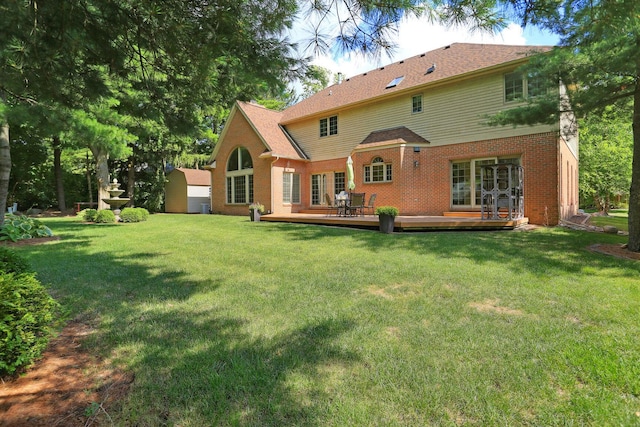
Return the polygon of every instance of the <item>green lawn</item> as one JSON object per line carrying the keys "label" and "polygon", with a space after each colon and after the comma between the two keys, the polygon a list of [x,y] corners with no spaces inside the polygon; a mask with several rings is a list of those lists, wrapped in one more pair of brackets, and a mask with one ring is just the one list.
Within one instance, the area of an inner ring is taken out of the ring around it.
{"label": "green lawn", "polygon": [[640,417],[640,264],[587,251],[589,244],[623,242],[619,236],[554,229],[519,232],[459,232],[386,234],[345,228],[249,222],[248,218],[207,215],[153,215],[145,224],[85,225],[74,219],[53,219],[45,221],[62,240],[48,244],[20,248],[55,296],[69,309],[71,315],[93,321],[98,331],[89,340],[95,352],[136,374],[129,396],[108,414],[115,425],[162,426],[288,426],[563,425],[639,425]]}
{"label": "green lawn", "polygon": [[611,210],[608,216],[592,216],[589,221],[593,225],[601,227],[608,225],[614,226],[620,230],[628,231],[628,210]]}

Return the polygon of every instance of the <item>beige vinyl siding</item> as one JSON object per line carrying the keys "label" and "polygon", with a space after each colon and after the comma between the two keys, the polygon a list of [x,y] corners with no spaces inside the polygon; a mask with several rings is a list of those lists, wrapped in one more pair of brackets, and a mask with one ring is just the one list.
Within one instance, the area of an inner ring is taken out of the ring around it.
{"label": "beige vinyl siding", "polygon": [[[492,75],[442,86],[437,88],[409,91],[396,97],[362,105],[338,112],[338,135],[319,138],[319,117],[287,125],[287,129],[312,160],[324,160],[339,157],[346,157],[372,131],[404,126],[430,141],[432,146],[508,137],[549,131],[558,129],[549,125],[513,127],[489,127],[483,124],[483,117],[518,104],[504,102],[504,72]],[[412,113],[412,96],[419,93],[423,94],[423,111],[419,113]]]}

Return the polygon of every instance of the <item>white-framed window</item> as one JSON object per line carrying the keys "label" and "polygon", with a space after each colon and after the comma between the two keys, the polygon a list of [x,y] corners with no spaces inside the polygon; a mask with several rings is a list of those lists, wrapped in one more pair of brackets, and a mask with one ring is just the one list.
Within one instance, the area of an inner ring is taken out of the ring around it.
{"label": "white-framed window", "polygon": [[238,147],[230,154],[227,161],[226,176],[226,202],[229,204],[247,204],[253,202],[253,165],[251,157],[247,149],[243,147]]}
{"label": "white-framed window", "polygon": [[516,157],[494,158],[483,158],[451,162],[451,205],[455,207],[460,207],[479,208],[481,204],[481,190],[482,186],[481,179],[481,169],[483,166],[507,163],[516,164],[520,164],[520,159]]}
{"label": "white-framed window", "polygon": [[324,137],[332,135],[336,135],[338,132],[338,116],[331,116],[331,117],[320,119],[319,125],[320,127],[320,137]]}
{"label": "white-framed window", "polygon": [[323,173],[321,174],[315,174],[311,175],[311,205],[322,205],[324,202],[324,193],[328,192],[327,179],[327,175]]}
{"label": "white-framed window", "polygon": [[381,157],[375,157],[370,164],[364,166],[364,183],[381,182],[388,182],[392,181],[392,167],[391,163],[385,163]]}
{"label": "white-framed window", "polygon": [[412,96],[412,113],[418,113],[423,111],[422,96],[421,94],[417,95]]}
{"label": "white-framed window", "polygon": [[531,75],[527,76],[518,72],[504,74],[504,98],[505,102],[521,101],[527,98],[532,98],[542,94],[547,90],[544,86],[543,81],[540,77]]}
{"label": "white-framed window", "polygon": [[298,204],[301,202],[300,179],[300,174],[294,173],[285,172],[283,176],[283,203],[288,204]]}
{"label": "white-framed window", "polygon": [[332,191],[336,194],[346,190],[345,179],[345,172],[334,172],[334,191]]}

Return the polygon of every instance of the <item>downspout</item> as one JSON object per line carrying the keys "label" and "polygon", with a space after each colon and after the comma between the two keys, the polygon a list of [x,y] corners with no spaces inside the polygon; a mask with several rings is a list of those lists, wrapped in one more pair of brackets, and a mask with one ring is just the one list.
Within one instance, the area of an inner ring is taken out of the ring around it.
{"label": "downspout", "polygon": [[280,156],[276,155],[274,160],[271,162],[270,167],[271,180],[270,181],[270,189],[271,197],[270,195],[271,201],[271,212],[269,213],[274,213],[274,207],[275,203],[274,194],[274,184],[273,167],[276,162],[280,159]]}

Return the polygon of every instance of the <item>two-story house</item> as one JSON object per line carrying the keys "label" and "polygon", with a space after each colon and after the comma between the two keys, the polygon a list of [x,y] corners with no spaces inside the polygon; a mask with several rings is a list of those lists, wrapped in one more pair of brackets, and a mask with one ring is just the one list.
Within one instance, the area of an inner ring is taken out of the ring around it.
{"label": "two-story house", "polygon": [[273,213],[293,213],[325,206],[325,195],[347,190],[346,160],[352,157],[356,191],[377,194],[377,205],[395,205],[402,215],[442,215],[446,212],[480,211],[480,179],[483,166],[502,163],[516,164],[523,168],[524,214],[533,224],[553,224],[575,213],[578,203],[578,146],[576,133],[564,132],[569,126],[559,121],[572,121],[571,113],[565,113],[555,125],[488,127],[485,122],[487,116],[520,104],[539,90],[537,82],[516,71],[533,52],[549,51],[549,47],[466,44],[454,44],[387,65],[341,81],[282,111],[273,111],[251,103],[236,102],[213,153],[211,210],[215,213],[247,215],[247,204],[257,200]]}

